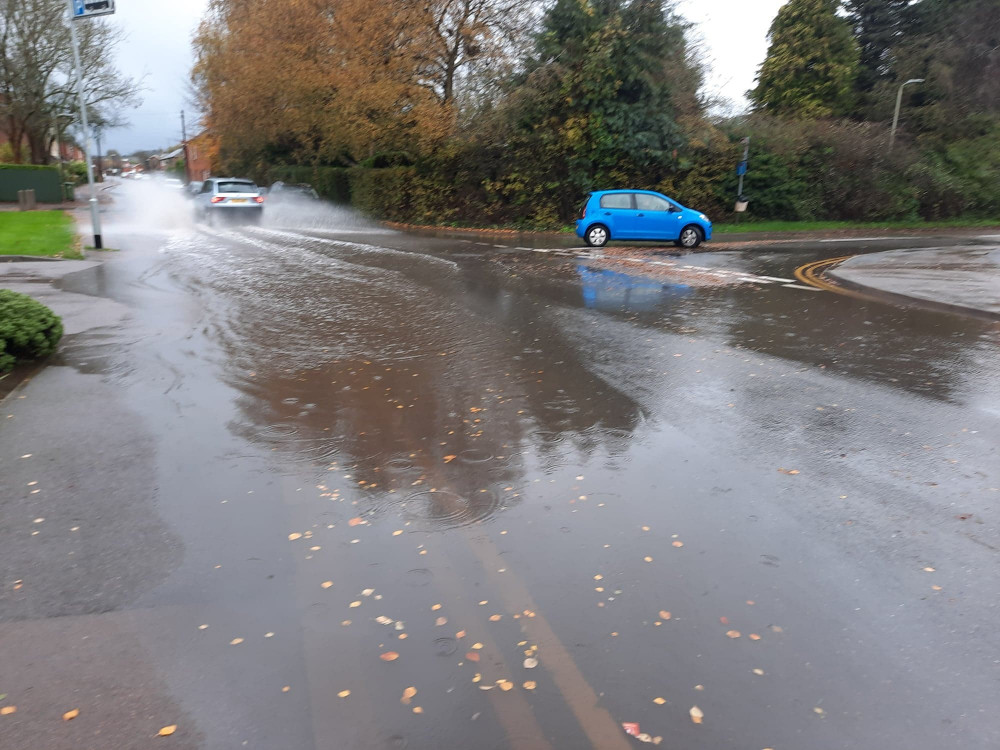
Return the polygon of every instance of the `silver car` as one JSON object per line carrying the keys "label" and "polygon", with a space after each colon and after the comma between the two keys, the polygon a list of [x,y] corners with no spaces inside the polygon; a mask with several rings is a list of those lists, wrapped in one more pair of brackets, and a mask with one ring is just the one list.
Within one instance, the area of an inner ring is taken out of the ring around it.
{"label": "silver car", "polygon": [[203,182],[200,190],[194,197],[196,218],[212,225],[228,221],[247,223],[259,223],[263,213],[264,197],[254,181],[238,178],[208,178]]}

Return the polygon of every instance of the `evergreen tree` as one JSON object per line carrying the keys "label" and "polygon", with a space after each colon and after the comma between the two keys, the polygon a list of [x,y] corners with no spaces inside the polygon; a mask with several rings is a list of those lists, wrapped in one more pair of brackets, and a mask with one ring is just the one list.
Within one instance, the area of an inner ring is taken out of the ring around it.
{"label": "evergreen tree", "polygon": [[564,202],[556,211],[564,221],[575,213],[577,200],[590,188],[634,181],[641,175],[657,173],[672,162],[674,152],[686,142],[681,119],[701,115],[697,94],[702,72],[691,59],[685,37],[687,26],[674,16],[669,0],[557,0],[544,16],[534,55],[526,64],[526,73],[513,91],[507,110],[515,125],[513,142],[519,144],[524,180],[544,184],[548,192],[559,192]]}
{"label": "evergreen tree", "polygon": [[756,108],[780,116],[806,119],[834,116],[846,113],[851,107],[855,82],[858,72],[859,50],[848,22],[837,15],[839,0],[789,0],[779,11],[769,30],[770,47],[757,77],[758,85],[748,94]]}
{"label": "evergreen tree", "polygon": [[910,0],[846,0],[845,6],[860,49],[860,63],[856,89],[861,92],[871,92],[879,82],[891,76],[892,72],[892,61],[891,50],[899,42],[904,30]]}

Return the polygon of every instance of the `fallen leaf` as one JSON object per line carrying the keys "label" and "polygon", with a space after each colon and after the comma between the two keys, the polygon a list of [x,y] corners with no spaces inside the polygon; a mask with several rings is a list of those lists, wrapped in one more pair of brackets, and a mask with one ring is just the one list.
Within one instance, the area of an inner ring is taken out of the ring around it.
{"label": "fallen leaf", "polygon": [[0,708],[0,715],[9,715],[15,713],[17,709],[16,706],[4,706]]}
{"label": "fallen leaf", "polygon": [[666,699],[665,699],[661,697],[657,697],[653,699],[653,702],[658,705],[662,705],[666,703]]}
{"label": "fallen leaf", "polygon": [[456,633],[455,637],[459,639],[464,638],[467,634],[465,630],[461,630]]}
{"label": "fallen leaf", "polygon": [[288,535],[288,540],[293,541],[299,539],[303,536],[302,535],[301,533],[296,532]]}
{"label": "fallen leaf", "polygon": [[455,455],[447,455],[442,458],[445,463],[449,463],[454,460],[457,456]]}
{"label": "fallen leaf", "polygon": [[931,567],[924,567],[923,570],[925,572],[935,572],[936,570],[935,568]]}
{"label": "fallen leaf", "polygon": [[352,601],[349,605],[350,608],[355,608],[360,607],[362,603],[361,602],[360,600]]}
{"label": "fallen leaf", "polygon": [[813,709],[814,713],[820,716],[824,716],[825,715],[825,711],[823,708],[819,707],[814,707]]}
{"label": "fallen leaf", "polygon": [[539,663],[537,659],[532,657],[529,657],[524,660],[523,664],[524,668],[528,669],[532,669],[537,667]]}
{"label": "fallen leaf", "polygon": [[757,668],[756,668],[751,671],[756,675],[761,676],[765,674],[764,670]]}
{"label": "fallen leaf", "polygon": [[728,617],[724,616],[720,616],[719,620],[721,624],[728,625],[729,621]]}
{"label": "fallen leaf", "polygon": [[442,608],[442,605],[438,603],[431,606],[431,611],[436,611]]}
{"label": "fallen leaf", "polygon": [[370,588],[366,588],[361,592],[363,596],[367,597],[372,595],[374,593],[374,589]]}
{"label": "fallen leaf", "polygon": [[419,706],[415,706],[412,710],[414,714],[422,714],[423,712],[423,708]]}
{"label": "fallen leaf", "polygon": [[937,591],[941,591],[942,589],[942,587],[938,585],[932,585],[932,590]]}
{"label": "fallen leaf", "polygon": [[603,575],[599,574],[598,574],[594,576],[594,580],[603,580]]}
{"label": "fallen leaf", "polygon": [[678,540],[676,540],[672,542],[672,546],[678,548],[683,547],[684,543]]}
{"label": "fallen leaf", "polygon": [[405,705],[409,705],[412,699],[417,693],[417,689],[414,687],[408,687],[404,689],[401,699],[401,703]]}
{"label": "fallen leaf", "polygon": [[175,733],[178,725],[169,725],[161,728],[158,733],[158,736],[169,736]]}
{"label": "fallen leaf", "polygon": [[387,625],[392,624],[393,620],[386,616],[382,615],[375,618],[375,621],[380,624]]}
{"label": "fallen leaf", "polygon": [[333,586],[333,582],[328,580],[321,583],[321,587],[325,589],[327,589]]}
{"label": "fallen leaf", "polygon": [[523,684],[524,689],[529,690],[533,690],[537,687],[537,683],[534,681],[525,681]]}
{"label": "fallen leaf", "polygon": [[623,728],[626,733],[631,736],[637,736],[640,732],[640,728],[638,723],[628,722],[623,722],[622,725]]}
{"label": "fallen leaf", "polygon": [[435,624],[437,626],[441,626],[446,625],[448,621],[446,617],[442,616],[436,619]]}
{"label": "fallen leaf", "polygon": [[796,475],[800,473],[799,470],[794,469],[790,470],[782,468],[780,468],[777,470],[781,473],[788,475]]}
{"label": "fallen leaf", "polygon": [[240,637],[236,637],[230,641],[230,645],[236,645],[241,644],[244,640],[244,639]]}
{"label": "fallen leaf", "polygon": [[495,622],[499,621],[502,619],[502,615],[498,614],[494,614],[489,617],[489,621]]}
{"label": "fallen leaf", "polygon": [[689,712],[692,722],[696,724],[702,724],[704,716],[703,711],[697,706],[692,706]]}
{"label": "fallen leaf", "polygon": [[389,662],[393,661],[399,658],[399,653],[390,651],[380,654],[379,658],[384,661]]}
{"label": "fallen leaf", "polygon": [[672,616],[670,612],[669,611],[661,610],[658,614],[661,619],[664,620],[670,620]]}
{"label": "fallen leaf", "polygon": [[466,653],[466,657],[469,661],[476,662],[480,661],[480,656],[477,652],[471,651]]}
{"label": "fallen leaf", "polygon": [[653,558],[650,556],[646,556],[643,558],[645,562],[649,563],[653,561]]}
{"label": "fallen leaf", "polygon": [[482,643],[478,642],[476,642],[470,647],[475,650],[479,650],[483,648],[484,647]]}
{"label": "fallen leaf", "polygon": [[349,526],[352,527],[363,524],[364,520],[360,517],[354,517],[349,520],[348,523]]}
{"label": "fallen leaf", "polygon": [[392,536],[398,536],[403,534],[404,533],[403,530],[396,530],[392,532]]}
{"label": "fallen leaf", "polygon": [[282,692],[286,692],[286,693],[290,691],[290,686],[286,686],[288,685],[282,687]]}
{"label": "fallen leaf", "polygon": [[756,641],[761,640],[761,636],[760,635],[755,633],[751,633],[748,637],[752,640]]}
{"label": "fallen leaf", "polygon": [[349,696],[351,692],[350,690],[343,690],[338,693],[338,697],[343,698],[345,698]]}
{"label": "fallen leaf", "polygon": [[64,721],[68,721],[76,718],[80,713],[79,709],[72,709],[72,710],[65,712],[62,717]]}
{"label": "fallen leaf", "polygon": [[507,680],[499,680],[497,683],[502,691],[508,691],[515,687],[513,683]]}

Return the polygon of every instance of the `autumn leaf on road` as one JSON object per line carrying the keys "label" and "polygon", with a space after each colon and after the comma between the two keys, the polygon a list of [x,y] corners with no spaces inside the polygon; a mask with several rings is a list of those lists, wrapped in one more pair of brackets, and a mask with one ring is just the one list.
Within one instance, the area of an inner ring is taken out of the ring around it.
{"label": "autumn leaf on road", "polygon": [[693,706],[689,711],[692,722],[696,724],[702,724],[704,716],[704,714],[701,709],[697,706]]}
{"label": "autumn leaf on road", "polygon": [[76,718],[80,713],[79,709],[73,709],[66,712],[61,716],[64,721],[68,721]]}
{"label": "autumn leaf on road", "polygon": [[780,468],[777,470],[781,473],[788,475],[797,475],[800,473],[799,470],[793,469],[789,470],[789,469]]}
{"label": "autumn leaf on road", "polygon": [[399,653],[390,651],[380,654],[379,658],[386,662],[390,662],[395,660],[399,658]]}
{"label": "autumn leaf on road", "polygon": [[157,734],[162,737],[169,736],[175,733],[178,725],[169,725],[163,727],[159,730]]}
{"label": "autumn leaf on road", "polygon": [[454,460],[457,456],[455,455],[448,455],[443,457],[443,460],[445,463],[449,463]]}

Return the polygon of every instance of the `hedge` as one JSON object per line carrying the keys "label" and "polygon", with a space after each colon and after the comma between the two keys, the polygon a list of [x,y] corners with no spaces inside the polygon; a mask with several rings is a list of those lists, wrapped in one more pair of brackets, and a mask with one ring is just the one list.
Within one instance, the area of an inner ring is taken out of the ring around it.
{"label": "hedge", "polygon": [[54,351],[63,333],[62,321],[49,308],[28,296],[8,290],[0,289],[0,372],[7,372],[19,361],[46,357]]}

